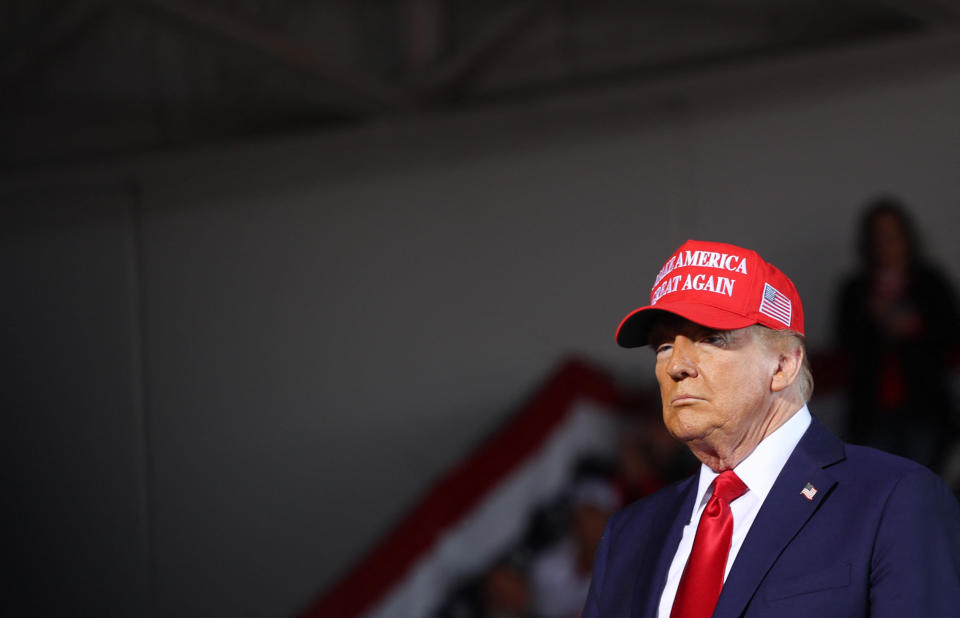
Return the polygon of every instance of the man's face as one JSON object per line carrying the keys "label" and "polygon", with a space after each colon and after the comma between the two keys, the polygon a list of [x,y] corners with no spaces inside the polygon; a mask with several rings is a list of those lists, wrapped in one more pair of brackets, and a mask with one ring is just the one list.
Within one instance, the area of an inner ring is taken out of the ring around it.
{"label": "man's face", "polygon": [[726,457],[728,453],[744,451],[748,454],[769,430],[772,402],[771,381],[777,367],[777,355],[766,347],[753,328],[725,331],[712,330],[674,315],[666,315],[659,319],[651,332],[649,340],[656,354],[656,376],[660,386],[665,426],[674,437],[687,443],[697,456],[709,464],[702,455]]}

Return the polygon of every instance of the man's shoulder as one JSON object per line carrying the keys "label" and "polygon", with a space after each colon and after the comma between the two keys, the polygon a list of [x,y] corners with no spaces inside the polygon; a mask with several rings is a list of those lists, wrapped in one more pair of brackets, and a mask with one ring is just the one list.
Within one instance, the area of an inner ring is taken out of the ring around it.
{"label": "man's shoulder", "polygon": [[881,498],[895,494],[912,495],[918,499],[925,496],[953,504],[956,500],[944,481],[929,468],[912,460],[872,448],[848,443],[845,447],[845,459],[833,466],[829,466],[826,470],[839,481],[851,486],[857,486],[865,493],[869,493]]}
{"label": "man's shoulder", "polygon": [[849,443],[845,443],[844,448],[846,457],[837,467],[837,472],[845,470],[849,474],[857,474],[896,481],[906,476],[931,477],[937,477],[930,469],[912,460],[871,447]]}
{"label": "man's shoulder", "polygon": [[802,454],[802,460],[813,465],[822,465],[826,472],[839,480],[848,479],[894,483],[905,477],[940,479],[930,469],[912,460],[871,447],[855,444],[842,440],[814,416],[812,424],[796,447]]}

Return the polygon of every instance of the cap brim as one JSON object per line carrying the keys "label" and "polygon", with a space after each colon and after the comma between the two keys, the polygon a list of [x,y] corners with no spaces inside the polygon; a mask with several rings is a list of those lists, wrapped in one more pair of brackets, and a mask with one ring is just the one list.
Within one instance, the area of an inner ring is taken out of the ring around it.
{"label": "cap brim", "polygon": [[616,341],[620,346],[628,348],[639,347],[647,345],[650,330],[656,318],[665,312],[676,315],[706,327],[721,330],[732,330],[746,327],[756,323],[756,320],[722,309],[701,303],[689,303],[675,302],[668,305],[641,307],[631,312],[621,321],[616,333]]}

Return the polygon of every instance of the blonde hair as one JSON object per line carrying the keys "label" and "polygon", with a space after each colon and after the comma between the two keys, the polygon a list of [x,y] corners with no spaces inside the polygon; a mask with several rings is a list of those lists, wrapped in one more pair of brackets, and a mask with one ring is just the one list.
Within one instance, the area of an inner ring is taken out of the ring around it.
{"label": "blonde hair", "polygon": [[792,330],[777,330],[759,324],[752,327],[766,346],[771,350],[779,352],[785,352],[800,348],[803,357],[800,371],[794,384],[796,391],[801,397],[804,403],[808,402],[814,390],[814,382],[804,336]]}

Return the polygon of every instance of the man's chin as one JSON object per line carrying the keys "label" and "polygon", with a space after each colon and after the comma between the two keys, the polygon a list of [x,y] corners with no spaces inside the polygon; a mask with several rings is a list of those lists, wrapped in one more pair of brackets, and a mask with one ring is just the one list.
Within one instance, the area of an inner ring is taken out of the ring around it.
{"label": "man's chin", "polygon": [[677,440],[689,444],[693,444],[700,443],[707,439],[710,433],[710,428],[684,426],[686,427],[668,428],[669,433]]}
{"label": "man's chin", "polygon": [[665,425],[669,433],[676,439],[685,443],[705,439],[713,430],[712,426],[702,423],[703,418],[687,407],[667,411],[664,416]]}

